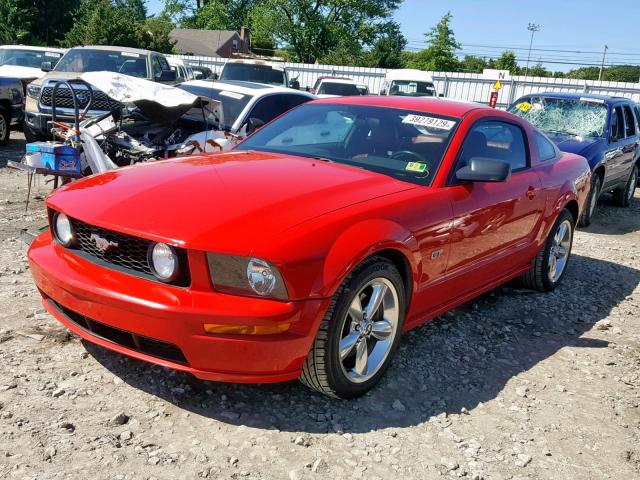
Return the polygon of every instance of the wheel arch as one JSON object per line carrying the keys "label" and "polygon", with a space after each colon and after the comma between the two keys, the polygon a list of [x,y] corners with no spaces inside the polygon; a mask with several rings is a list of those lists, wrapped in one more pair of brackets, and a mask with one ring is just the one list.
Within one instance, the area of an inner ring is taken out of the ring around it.
{"label": "wheel arch", "polygon": [[571,199],[564,205],[564,209],[567,209],[572,215],[574,219],[574,224],[577,224],[580,214],[579,205],[576,199]]}

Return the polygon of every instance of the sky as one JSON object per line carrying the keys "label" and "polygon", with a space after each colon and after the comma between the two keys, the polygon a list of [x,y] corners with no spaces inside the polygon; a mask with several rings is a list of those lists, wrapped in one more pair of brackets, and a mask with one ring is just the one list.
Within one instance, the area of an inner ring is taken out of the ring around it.
{"label": "sky", "polygon": [[[457,39],[463,45],[460,54],[471,54],[479,56],[497,56],[506,48],[514,49],[522,66],[526,63],[531,32],[526,29],[529,23],[540,24],[540,30],[535,33],[531,61],[536,64],[540,59],[548,69],[565,71],[579,66],[571,63],[600,64],[605,44],[609,47],[606,64],[640,64],[640,0],[534,0],[493,1],[489,0],[452,0],[439,2],[428,0],[405,0],[395,17],[409,43],[407,48],[418,50],[424,47],[424,33],[434,26],[448,10],[453,14],[452,26]],[[164,2],[160,0],[147,0],[150,15],[160,11]]]}

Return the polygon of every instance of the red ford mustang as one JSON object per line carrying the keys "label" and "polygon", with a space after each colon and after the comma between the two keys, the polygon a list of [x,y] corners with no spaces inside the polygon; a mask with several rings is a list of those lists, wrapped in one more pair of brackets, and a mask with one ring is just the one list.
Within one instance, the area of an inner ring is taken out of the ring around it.
{"label": "red ford mustang", "polygon": [[88,178],[58,189],[47,201],[51,229],[33,242],[28,255],[46,309],[76,334],[92,342],[139,359],[191,373],[202,379],[239,382],[278,382],[297,378],[316,391],[343,398],[359,396],[374,386],[388,366],[402,333],[517,276],[530,289],[553,290],[567,271],[575,222],[580,217],[590,184],[590,169],[584,158],[561,152],[541,133],[517,116],[479,106],[432,99],[353,97],[315,101],[299,107],[261,129],[229,153],[197,156],[129,167]]}

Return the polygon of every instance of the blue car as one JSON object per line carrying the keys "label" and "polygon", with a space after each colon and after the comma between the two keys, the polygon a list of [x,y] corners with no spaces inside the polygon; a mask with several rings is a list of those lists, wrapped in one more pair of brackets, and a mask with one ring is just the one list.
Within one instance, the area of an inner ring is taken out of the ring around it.
{"label": "blue car", "polygon": [[563,151],[581,155],[587,159],[593,172],[591,191],[587,206],[580,220],[580,226],[588,226],[593,218],[601,192],[612,192],[615,204],[626,208],[635,194],[640,163],[640,106],[629,99],[616,97],[574,93],[537,93],[521,97],[509,107],[508,111],[527,120],[541,130]]}

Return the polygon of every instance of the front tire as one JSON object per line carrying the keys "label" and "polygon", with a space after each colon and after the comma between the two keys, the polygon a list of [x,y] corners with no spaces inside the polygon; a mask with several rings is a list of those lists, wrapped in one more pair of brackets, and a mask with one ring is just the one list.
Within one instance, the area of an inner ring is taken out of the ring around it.
{"label": "front tire", "polygon": [[401,336],[406,308],[406,301],[403,280],[395,266],[385,258],[375,256],[368,259],[353,270],[337,290],[321,324],[313,345],[303,366],[300,381],[310,388],[328,396],[345,399],[353,398],[363,395],[376,385],[388,367]]}
{"label": "front tire", "polygon": [[638,180],[638,166],[634,165],[631,172],[627,182],[624,188],[616,189],[614,190],[613,195],[614,203],[621,207],[629,207],[632,199],[633,199]]}
{"label": "front tire", "polygon": [[4,106],[0,106],[0,145],[5,145],[9,142],[10,134],[11,118],[10,114]]}
{"label": "front tire", "polygon": [[575,222],[572,214],[565,208],[560,214],[551,230],[543,247],[532,262],[532,268],[519,278],[524,287],[543,292],[552,291],[559,285],[567,270],[572,247]]}
{"label": "front tire", "polygon": [[582,227],[586,227],[590,225],[595,214],[596,209],[602,186],[602,180],[598,174],[594,173],[592,179],[591,187],[588,199],[583,213],[578,224]]}

